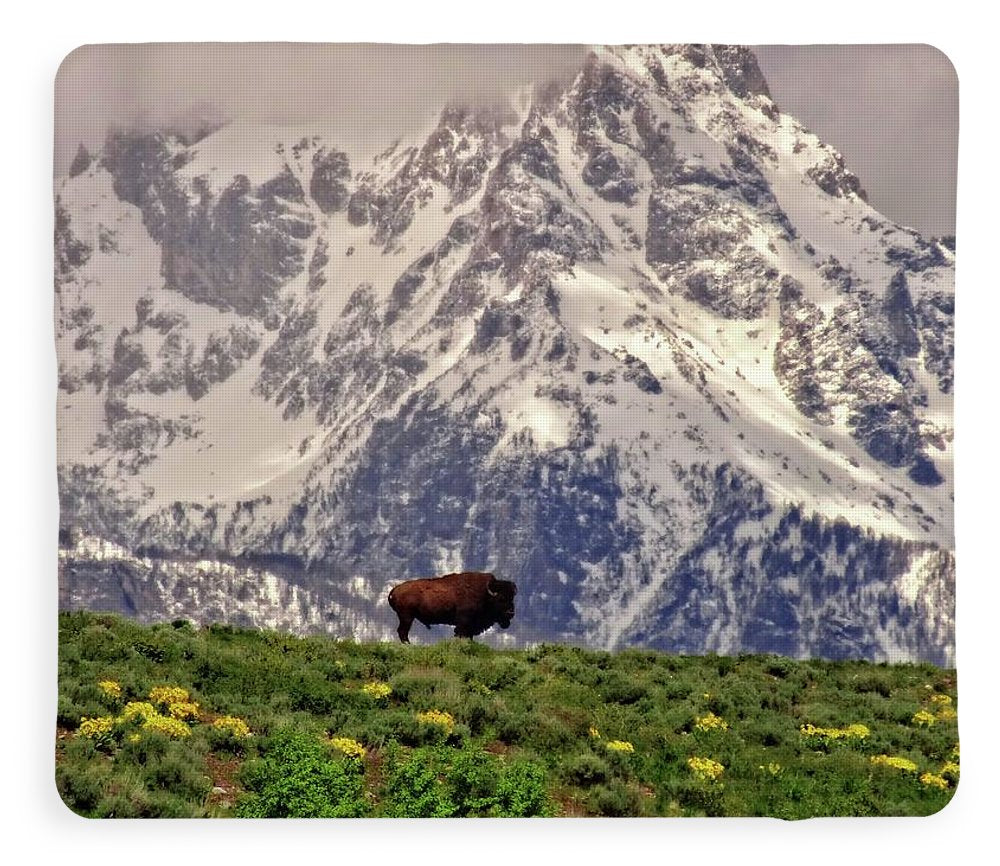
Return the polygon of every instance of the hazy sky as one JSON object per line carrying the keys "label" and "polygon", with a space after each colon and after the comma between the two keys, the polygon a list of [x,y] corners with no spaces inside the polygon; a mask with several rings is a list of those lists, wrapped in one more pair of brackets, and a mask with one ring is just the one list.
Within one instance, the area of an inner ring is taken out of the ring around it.
{"label": "hazy sky", "polygon": [[889,46],[763,46],[754,49],[777,104],[843,153],[848,166],[859,176],[873,206],[895,220],[932,235],[954,234],[958,122],[958,81],[949,59],[935,48],[925,45],[897,45]]}
{"label": "hazy sky", "polygon": [[[496,99],[516,86],[545,78],[571,76],[585,55],[585,47],[543,45],[429,46],[180,43],[84,46],[65,60],[56,79],[55,168],[64,173],[79,142],[98,148],[109,123],[145,121],[151,123],[205,112],[279,123],[319,120],[325,125],[342,125],[354,138],[375,148],[390,143],[394,136],[431,115],[448,99]],[[766,46],[755,49],[777,104],[843,153],[849,166],[859,175],[873,205],[891,218],[930,234],[954,233],[958,110],[957,81],[948,59],[930,46]]]}

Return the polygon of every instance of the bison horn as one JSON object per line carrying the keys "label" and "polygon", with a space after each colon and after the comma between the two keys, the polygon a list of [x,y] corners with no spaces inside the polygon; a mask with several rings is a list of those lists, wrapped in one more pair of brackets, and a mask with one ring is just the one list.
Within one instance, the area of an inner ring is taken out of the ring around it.
{"label": "bison horn", "polygon": [[487,587],[487,591],[490,596],[496,597],[500,594],[492,589],[492,581]]}

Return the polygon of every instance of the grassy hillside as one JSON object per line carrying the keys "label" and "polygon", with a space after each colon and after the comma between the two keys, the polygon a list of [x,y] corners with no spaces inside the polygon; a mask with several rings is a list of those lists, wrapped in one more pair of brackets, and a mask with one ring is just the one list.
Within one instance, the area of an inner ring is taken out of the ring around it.
{"label": "grassy hillside", "polygon": [[462,639],[425,647],[347,642],[221,627],[197,629],[184,622],[144,627],[114,615],[60,614],[56,782],[66,805],[86,816],[306,816],[759,815],[795,819],[823,815],[923,815],[946,806],[957,784],[959,759],[954,672],[927,665],[878,665],[862,662],[795,661],[773,656],[681,657],[634,649],[614,654],[556,645],[502,652]]}

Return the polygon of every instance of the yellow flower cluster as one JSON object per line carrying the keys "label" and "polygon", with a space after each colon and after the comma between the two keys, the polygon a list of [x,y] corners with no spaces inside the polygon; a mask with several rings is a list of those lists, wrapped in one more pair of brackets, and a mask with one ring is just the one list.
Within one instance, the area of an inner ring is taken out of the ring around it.
{"label": "yellow flower cluster", "polygon": [[717,781],[725,769],[722,764],[709,758],[697,757],[688,758],[687,764],[696,777],[702,781]]}
{"label": "yellow flower cluster", "polygon": [[387,698],[392,692],[392,688],[387,683],[376,681],[366,683],[361,688],[364,693],[377,700],[382,700]]}
{"label": "yellow flower cluster", "polygon": [[120,684],[118,682],[111,680],[98,681],[98,686],[105,696],[117,699],[121,697],[122,692]]}
{"label": "yellow flower cluster", "polygon": [[826,740],[859,739],[866,739],[870,733],[869,728],[862,724],[856,723],[843,728],[822,728],[809,724],[802,725],[799,730],[802,736],[818,738]]}
{"label": "yellow flower cluster", "polygon": [[345,737],[332,737],[330,741],[334,748],[348,756],[360,760],[365,756],[366,750],[362,744],[353,739]]}
{"label": "yellow flower cluster", "polygon": [[607,748],[612,751],[621,752],[634,753],[635,749],[631,742],[618,740],[613,740],[606,743]]}
{"label": "yellow flower cluster", "polygon": [[930,711],[923,709],[913,716],[914,724],[930,726],[937,720],[948,722],[953,721],[957,718],[957,713],[953,706],[953,700],[951,696],[946,694],[934,693],[929,698],[931,705]]}
{"label": "yellow flower cluster", "polygon": [[212,723],[212,728],[227,732],[237,739],[245,739],[251,736],[251,732],[245,721],[237,717],[231,716],[224,716],[217,719]]}
{"label": "yellow flower cluster", "polygon": [[416,714],[417,720],[424,723],[439,726],[445,729],[450,734],[454,728],[455,722],[454,717],[449,713],[436,710],[423,711]]}
{"label": "yellow flower cluster", "polygon": [[590,726],[588,732],[590,737],[596,739],[600,739],[601,736],[599,731],[595,726]]}
{"label": "yellow flower cluster", "polygon": [[872,756],[870,760],[872,764],[890,767],[910,772],[916,772],[918,768],[916,764],[912,761],[901,757],[890,756],[884,754],[876,756]]}
{"label": "yellow flower cluster", "polygon": [[765,768],[762,764],[758,768],[763,771],[765,770],[773,776],[778,776],[781,772],[782,768],[781,765],[775,762],[770,762]]}
{"label": "yellow flower cluster", "polygon": [[182,720],[197,718],[199,711],[199,706],[197,703],[184,701],[169,704],[168,709],[170,717]]}
{"label": "yellow flower cluster", "polygon": [[174,718],[157,714],[156,716],[146,719],[143,724],[143,729],[158,732],[172,738],[180,738],[187,737],[191,735],[190,727],[182,721]]}
{"label": "yellow flower cluster", "polygon": [[130,721],[136,718],[140,718],[144,721],[159,715],[155,707],[150,702],[128,702],[124,708],[119,718],[123,721]]}
{"label": "yellow flower cluster", "polygon": [[705,716],[696,718],[695,727],[697,730],[705,732],[715,730],[727,730],[729,726],[723,719],[710,711]]}
{"label": "yellow flower cluster", "polygon": [[949,786],[949,782],[942,776],[926,772],[920,776],[920,782],[926,786],[931,787],[935,787],[943,790],[947,790]]}
{"label": "yellow flower cluster", "polygon": [[185,703],[190,700],[188,692],[183,688],[175,686],[159,686],[153,688],[149,695],[150,701],[155,705],[167,705]]}
{"label": "yellow flower cluster", "polygon": [[115,720],[111,717],[83,717],[77,731],[77,735],[94,739],[106,734],[110,733],[114,726]]}
{"label": "yellow flower cluster", "polygon": [[183,721],[160,714],[150,702],[129,702],[115,722],[128,722],[140,718],[143,730],[150,730],[159,732],[171,737],[185,737],[190,735],[190,729]]}
{"label": "yellow flower cluster", "polygon": [[958,764],[952,761],[948,761],[943,764],[939,775],[956,782],[960,774],[960,768]]}

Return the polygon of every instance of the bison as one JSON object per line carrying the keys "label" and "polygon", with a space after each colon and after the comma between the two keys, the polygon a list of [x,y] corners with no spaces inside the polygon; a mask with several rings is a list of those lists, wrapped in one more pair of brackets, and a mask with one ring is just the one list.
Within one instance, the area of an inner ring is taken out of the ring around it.
{"label": "bison", "polygon": [[515,614],[513,600],[518,589],[512,581],[498,580],[492,574],[480,572],[451,573],[441,577],[411,580],[395,586],[388,594],[388,602],[399,618],[398,634],[401,642],[408,643],[408,634],[413,621],[417,620],[429,628],[433,624],[454,624],[456,636],[470,638],[483,632],[496,623],[506,630]]}

